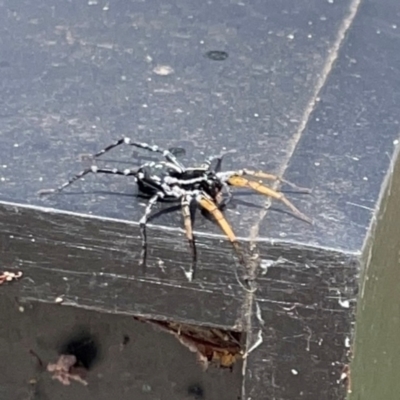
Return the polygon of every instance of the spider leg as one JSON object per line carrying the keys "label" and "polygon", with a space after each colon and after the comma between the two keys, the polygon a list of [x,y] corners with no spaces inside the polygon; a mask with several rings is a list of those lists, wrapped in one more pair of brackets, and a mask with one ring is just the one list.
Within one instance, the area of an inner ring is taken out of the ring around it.
{"label": "spider leg", "polygon": [[144,268],[146,266],[147,254],[147,243],[146,224],[152,210],[152,209],[159,199],[164,197],[164,193],[160,192],[157,193],[151,197],[147,204],[144,215],[142,217],[139,222],[140,231],[142,242],[142,247],[141,264]]}
{"label": "spider leg", "polygon": [[231,227],[218,207],[213,200],[203,193],[198,193],[195,198],[198,204],[212,215],[222,230],[228,238],[241,258],[240,253],[239,245],[237,241],[236,237]]}
{"label": "spider leg", "polygon": [[106,153],[112,149],[121,145],[124,144],[144,149],[150,151],[160,153],[170,162],[179,168],[180,172],[184,172],[185,168],[182,163],[180,163],[174,154],[170,150],[163,149],[156,145],[150,145],[146,143],[133,142],[129,137],[123,137],[112,144],[104,148],[104,149],[93,155],[94,159]]}
{"label": "spider leg", "polygon": [[211,156],[206,159],[204,163],[204,167],[208,170],[212,169],[211,168],[212,162],[216,160],[217,162],[214,168],[213,167],[213,171],[217,173],[218,172],[221,170],[222,161],[223,161],[224,154],[216,156]]}
{"label": "spider leg", "polygon": [[216,173],[221,171],[222,163],[224,155],[220,155],[222,156],[217,157],[217,162],[214,168],[214,170]]}
{"label": "spider leg", "polygon": [[191,268],[189,274],[189,280],[191,281],[194,277],[197,261],[197,254],[196,247],[193,234],[192,220],[191,216],[190,205],[193,199],[192,194],[187,194],[182,197],[181,206],[182,204],[182,213],[184,221],[185,232],[191,249],[192,257],[192,261]]}
{"label": "spider leg", "polygon": [[272,198],[282,201],[287,207],[291,209],[294,214],[299,218],[311,224],[312,224],[312,220],[300,211],[285,197],[283,193],[274,190],[259,183],[254,181],[250,181],[235,173],[233,173],[227,180],[228,184],[238,187],[245,187],[253,189],[259,193]]}
{"label": "spider leg", "polygon": [[129,169],[121,170],[114,168],[100,168],[94,165],[82,171],[74,176],[69,180],[57,188],[55,189],[47,189],[39,191],[39,195],[53,194],[58,193],[62,191],[67,187],[71,185],[78,180],[82,179],[86,175],[90,173],[95,173],[95,174],[99,173],[108,174],[128,176],[132,176],[136,177],[138,171]]}
{"label": "spider leg", "polygon": [[292,187],[302,192],[309,193],[312,191],[308,188],[306,188],[300,187],[291,182],[284,179],[276,175],[271,174],[263,172],[264,171],[257,171],[246,169],[242,169],[244,170],[239,171],[239,175],[246,176],[250,176],[258,178],[276,181],[284,183],[291,187]]}
{"label": "spider leg", "polygon": [[224,208],[229,204],[233,197],[232,192],[229,186],[226,182],[222,182],[223,188],[226,192],[227,193],[227,197],[226,198],[222,198],[222,191],[220,192],[221,194],[220,198],[222,199],[218,202],[218,205],[220,208]]}

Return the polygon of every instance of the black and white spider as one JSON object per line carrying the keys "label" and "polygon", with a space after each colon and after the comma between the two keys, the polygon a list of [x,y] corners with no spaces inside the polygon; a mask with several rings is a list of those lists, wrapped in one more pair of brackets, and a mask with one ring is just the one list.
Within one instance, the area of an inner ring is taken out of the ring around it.
{"label": "black and white spider", "polygon": [[[221,211],[222,206],[227,204],[232,197],[230,186],[251,188],[259,193],[281,201],[289,207],[295,215],[311,224],[310,219],[302,213],[280,192],[272,189],[257,181],[246,179],[245,176],[283,182],[295,187],[295,185],[274,175],[262,172],[245,169],[234,171],[221,171],[222,156],[209,157],[200,167],[185,167],[171,151],[145,143],[134,142],[129,137],[124,137],[95,154],[91,157],[96,158],[123,144],[162,154],[166,161],[154,162],[148,162],[135,169],[101,168],[95,165],[80,172],[58,188],[41,191],[41,194],[52,194],[60,192],[89,173],[99,173],[128,176],[133,178],[136,182],[140,191],[150,197],[143,216],[139,222],[143,249],[141,262],[145,264],[147,252],[146,224],[154,206],[158,201],[167,200],[179,201],[181,204],[185,230],[191,248],[192,256],[191,270],[188,275],[191,280],[193,276],[195,267],[197,261],[196,250],[193,234],[191,212],[191,206],[193,201],[212,215],[232,244],[238,251],[238,243],[234,233]],[[225,191],[226,197],[222,196]]]}

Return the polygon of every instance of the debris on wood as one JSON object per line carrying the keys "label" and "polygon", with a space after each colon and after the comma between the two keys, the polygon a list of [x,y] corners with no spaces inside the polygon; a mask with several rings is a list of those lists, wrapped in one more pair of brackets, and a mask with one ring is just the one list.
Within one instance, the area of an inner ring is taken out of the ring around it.
{"label": "debris on wood", "polygon": [[243,358],[243,351],[241,345],[241,333],[214,328],[175,323],[174,322],[150,320],[140,317],[135,317],[135,319],[149,324],[173,335],[178,339],[180,343],[196,354],[198,361],[205,371],[210,364],[220,368],[232,368],[235,363]]}
{"label": "debris on wood", "polygon": [[52,377],[60,382],[64,385],[70,385],[70,380],[74,380],[81,383],[85,386],[88,384],[86,380],[82,379],[86,377],[86,369],[82,367],[76,366],[77,362],[76,356],[72,355],[60,355],[60,356],[56,363],[49,363],[47,366],[47,371],[52,373]]}
{"label": "debris on wood", "polygon": [[22,277],[23,273],[21,271],[15,272],[17,273],[6,271],[2,273],[0,273],[0,285],[6,282],[10,282],[11,281],[16,280]]}
{"label": "debris on wood", "polygon": [[344,383],[346,386],[346,390],[348,394],[352,393],[352,389],[351,372],[350,367],[347,363],[346,365],[344,365],[340,378],[339,382]]}

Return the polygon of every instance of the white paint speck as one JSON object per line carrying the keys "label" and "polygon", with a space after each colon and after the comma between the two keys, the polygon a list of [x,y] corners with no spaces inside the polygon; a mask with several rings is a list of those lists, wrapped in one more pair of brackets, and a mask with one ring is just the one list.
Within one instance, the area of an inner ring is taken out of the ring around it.
{"label": "white paint speck", "polygon": [[142,107],[144,108],[148,108],[148,105],[147,104],[143,104]]}
{"label": "white paint speck", "polygon": [[284,232],[280,232],[279,235],[281,237],[285,237],[288,235]]}
{"label": "white paint speck", "polygon": [[121,81],[126,81],[127,79],[128,78],[124,75],[123,75],[120,77]]}
{"label": "white paint speck", "polygon": [[355,161],[359,161],[359,158],[357,157],[353,157],[351,158]]}
{"label": "white paint speck", "polygon": [[258,113],[254,113],[254,117],[257,117],[255,118],[259,117],[259,114]]}
{"label": "white paint speck", "polygon": [[363,177],[364,182],[365,181],[368,181],[368,177]]}
{"label": "white paint speck", "polygon": [[103,7],[103,11],[108,11],[109,9],[109,4],[108,4]]}
{"label": "white paint speck", "polygon": [[392,27],[393,29],[397,29],[397,25],[395,24],[393,24]]}
{"label": "white paint speck", "polygon": [[293,375],[298,375],[299,372],[295,369],[292,369],[291,372]]}
{"label": "white paint speck", "polygon": [[307,36],[310,40],[312,38],[312,34],[308,34]]}
{"label": "white paint speck", "polygon": [[267,272],[269,267],[273,266],[275,262],[274,260],[268,259],[262,259],[260,263],[260,267],[262,271],[262,275],[265,275]]}
{"label": "white paint speck", "polygon": [[349,308],[350,306],[350,302],[347,300],[343,300],[339,299],[339,304],[344,308]]}
{"label": "white paint speck", "polygon": [[1,177],[0,180],[1,181],[3,182],[7,180],[6,179],[5,177]]}
{"label": "white paint speck", "polygon": [[35,242],[36,241],[33,237],[31,240],[31,242]]}
{"label": "white paint speck", "polygon": [[23,306],[19,306],[18,310],[20,311],[18,312],[22,312],[20,313],[24,312],[24,307]]}
{"label": "white paint speck", "polygon": [[393,143],[394,145],[398,145],[399,144],[399,140],[395,139],[397,140],[394,140]]}
{"label": "white paint speck", "polygon": [[55,303],[59,303],[58,304],[63,302],[64,300],[62,296],[60,296],[55,299]]}
{"label": "white paint speck", "polygon": [[326,0],[329,2],[327,3],[333,4],[334,2],[334,0]]}
{"label": "white paint speck", "polygon": [[203,44],[205,43],[204,40],[199,40],[201,41],[198,43]]}
{"label": "white paint speck", "polygon": [[38,179],[41,183],[43,181],[43,177],[39,177]]}
{"label": "white paint speck", "polygon": [[174,73],[174,69],[171,66],[167,65],[157,65],[153,70],[154,73],[161,76],[166,76],[170,75]]}
{"label": "white paint speck", "polygon": [[2,168],[7,168],[7,165],[5,163],[3,166],[2,164]]}
{"label": "white paint speck", "polygon": [[65,281],[68,281],[68,278],[67,277],[63,277],[64,282]]}
{"label": "white paint speck", "polygon": [[193,278],[193,272],[191,271],[184,271],[186,270],[183,271],[185,276],[189,282],[191,282]]}
{"label": "white paint speck", "polygon": [[287,38],[290,40],[293,40],[294,39],[294,35],[293,34],[289,34],[288,36],[287,34]]}
{"label": "white paint speck", "polygon": [[320,166],[320,162],[314,162],[315,167],[316,166]]}
{"label": "white paint speck", "polygon": [[351,338],[347,337],[345,339],[345,346],[346,348],[350,348],[350,339]]}
{"label": "white paint speck", "polygon": [[20,144],[16,143],[13,145],[15,148],[19,147],[19,145]]}

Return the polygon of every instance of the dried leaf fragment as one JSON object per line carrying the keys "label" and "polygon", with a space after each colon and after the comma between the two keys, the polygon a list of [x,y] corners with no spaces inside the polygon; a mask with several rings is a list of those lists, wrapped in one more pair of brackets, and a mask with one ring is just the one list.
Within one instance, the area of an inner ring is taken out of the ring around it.
{"label": "dried leaf fragment", "polygon": [[47,366],[47,371],[52,373],[52,377],[60,382],[64,385],[70,385],[70,380],[74,380],[86,386],[88,383],[83,379],[86,374],[86,370],[83,368],[75,365],[77,362],[77,358],[73,355],[60,355],[60,356],[56,363],[49,363]]}
{"label": "dried leaf fragment", "polygon": [[0,274],[0,285],[6,282],[10,282],[11,281],[16,280],[22,277],[23,273],[21,271],[15,272],[17,273],[6,271]]}
{"label": "dried leaf fragment", "polygon": [[198,362],[206,370],[210,364],[222,368],[232,368],[235,363],[243,358],[243,351],[242,351],[238,332],[231,332],[214,328],[209,328],[164,321],[149,320],[141,317],[134,317],[138,320],[152,325],[160,330],[167,332],[175,336],[180,343],[196,354]]}

